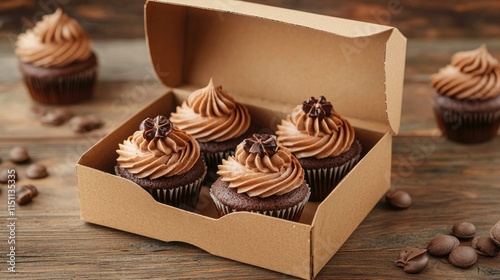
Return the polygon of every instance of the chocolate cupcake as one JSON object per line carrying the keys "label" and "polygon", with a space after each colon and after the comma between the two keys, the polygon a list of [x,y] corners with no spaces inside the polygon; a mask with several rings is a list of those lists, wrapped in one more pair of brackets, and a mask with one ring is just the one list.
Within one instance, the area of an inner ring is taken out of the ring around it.
{"label": "chocolate cupcake", "polygon": [[162,203],[191,210],[196,207],[202,182],[206,173],[206,167],[201,157],[198,143],[188,134],[178,129],[164,116],[158,116],[154,119],[148,118],[141,123],[140,129],[121,144],[119,144],[117,164],[115,168],[116,174],[137,183],[152,195],[154,199]]}
{"label": "chocolate cupcake", "polygon": [[16,43],[16,54],[20,61],[20,70],[23,75],[25,83],[32,98],[36,101],[48,104],[68,104],[91,98],[95,84],[97,69],[97,59],[90,46],[90,39],[77,22],[63,13],[61,9],[57,9],[54,14],[44,16],[35,26],[19,36]]}
{"label": "chocolate cupcake", "polygon": [[222,86],[214,86],[212,79],[210,79],[209,84],[204,88],[194,91],[182,105],[177,107],[175,112],[171,114],[170,120],[180,129],[193,136],[199,143],[202,155],[206,162],[209,170],[208,179],[215,180],[217,176],[215,172],[217,171],[217,166],[225,159],[234,154],[235,147],[245,139],[251,123],[249,112],[245,106],[236,102],[232,97],[222,90]]}
{"label": "chocolate cupcake", "polygon": [[210,190],[210,194],[216,206],[217,212],[221,216],[238,211],[247,211],[294,221],[298,221],[310,195],[310,190],[304,179],[304,172],[297,160],[288,149],[278,146],[273,136],[254,134],[251,138],[245,139],[237,148],[234,156],[230,156],[227,160],[223,160],[217,173],[221,176],[213,184]]}
{"label": "chocolate cupcake", "polygon": [[484,45],[475,50],[459,52],[452,56],[451,64],[441,69],[438,73],[433,75],[431,83],[435,90],[433,98],[433,104],[436,121],[440,129],[447,138],[453,141],[463,143],[478,143],[487,141],[496,136],[500,123],[500,67],[497,60],[490,55]]}
{"label": "chocolate cupcake", "polygon": [[305,178],[311,189],[311,201],[321,201],[326,198],[340,181],[354,166],[360,158],[361,148],[359,141],[355,140],[355,131],[348,121],[340,116],[334,109],[332,105],[323,95],[318,98],[311,97],[293,110],[281,124],[276,132],[278,136],[278,142],[289,149],[294,154],[305,171]]}

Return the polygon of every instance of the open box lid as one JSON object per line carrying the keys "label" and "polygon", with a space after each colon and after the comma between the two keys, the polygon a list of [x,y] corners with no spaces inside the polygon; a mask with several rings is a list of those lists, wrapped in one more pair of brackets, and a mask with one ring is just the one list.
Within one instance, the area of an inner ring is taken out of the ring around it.
{"label": "open box lid", "polygon": [[395,28],[243,2],[222,0],[210,1],[184,0],[153,0],[147,2],[145,8],[146,32],[152,63],[158,76],[166,86],[174,88],[185,87],[200,88],[205,86],[211,77],[240,102],[262,105],[287,112],[310,96],[326,96],[340,114],[350,119],[356,126],[395,133],[399,132],[406,46],[406,38]]}

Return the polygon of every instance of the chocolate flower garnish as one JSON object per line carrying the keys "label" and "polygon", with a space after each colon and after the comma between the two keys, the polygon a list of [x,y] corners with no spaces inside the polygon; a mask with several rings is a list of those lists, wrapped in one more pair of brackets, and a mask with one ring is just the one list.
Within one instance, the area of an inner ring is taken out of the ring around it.
{"label": "chocolate flower garnish", "polygon": [[246,152],[256,154],[260,156],[260,157],[267,156],[271,157],[277,152],[279,148],[276,142],[275,138],[270,135],[266,134],[253,134],[252,137],[248,138],[243,141],[243,147]]}
{"label": "chocolate flower garnish", "polygon": [[153,119],[149,118],[145,119],[140,125],[140,130],[144,131],[143,136],[146,140],[150,141],[156,138],[164,138],[171,132],[173,128],[173,124],[169,120],[168,118],[164,116],[159,115]]}
{"label": "chocolate flower garnish", "polygon": [[302,104],[302,109],[309,117],[313,118],[317,118],[321,121],[322,120],[326,117],[330,116],[333,108],[332,104],[328,101],[326,99],[324,96],[321,96],[317,99],[311,96],[306,102],[305,100]]}

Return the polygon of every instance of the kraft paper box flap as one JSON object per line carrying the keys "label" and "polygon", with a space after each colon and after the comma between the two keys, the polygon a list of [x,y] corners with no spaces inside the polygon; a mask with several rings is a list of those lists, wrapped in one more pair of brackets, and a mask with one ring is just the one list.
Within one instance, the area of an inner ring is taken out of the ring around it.
{"label": "kraft paper box flap", "polygon": [[197,88],[205,86],[211,77],[238,100],[256,105],[268,103],[284,103],[296,106],[310,96],[325,95],[339,113],[364,127],[373,127],[397,133],[400,125],[401,93],[404,71],[404,60],[406,40],[395,28],[383,26],[236,1],[159,0],[146,2],[145,11],[146,32],[152,63],[159,77],[165,85],[175,88],[188,85]]}

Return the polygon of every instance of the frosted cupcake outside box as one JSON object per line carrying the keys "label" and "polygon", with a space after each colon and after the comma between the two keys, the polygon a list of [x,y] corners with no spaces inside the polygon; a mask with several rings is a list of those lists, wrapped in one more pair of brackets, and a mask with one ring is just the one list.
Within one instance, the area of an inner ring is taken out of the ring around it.
{"label": "frosted cupcake outside box", "polygon": [[46,15],[35,26],[19,36],[16,42],[16,53],[20,62],[19,66],[24,78],[24,81],[31,96],[35,101],[48,104],[69,104],[91,98],[94,89],[97,73],[97,59],[90,46],[90,39],[77,22],[58,8],[54,14]]}
{"label": "frosted cupcake outside box", "polygon": [[488,53],[486,46],[482,45],[478,49],[456,53],[451,59],[451,64],[439,70],[432,78],[431,83],[435,90],[433,98],[435,116],[439,127],[447,138],[454,141],[464,143],[478,143],[487,141],[496,136],[500,123],[500,66],[497,60]]}

